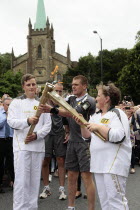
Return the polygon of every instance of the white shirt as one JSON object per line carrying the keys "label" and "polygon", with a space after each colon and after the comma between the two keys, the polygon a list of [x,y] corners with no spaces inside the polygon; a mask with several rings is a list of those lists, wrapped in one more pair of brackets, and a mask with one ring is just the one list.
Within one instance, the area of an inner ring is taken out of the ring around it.
{"label": "white shirt", "polygon": [[[109,141],[105,142],[100,139],[99,137],[92,133],[91,136],[90,153],[91,151],[91,172],[98,173],[110,173],[115,174],[126,177],[128,176],[131,158],[131,151],[132,151],[130,138],[130,134],[129,123],[126,115],[123,111],[119,109],[120,114],[121,118],[121,121],[115,112],[109,111],[104,115],[102,117],[101,113],[96,113],[90,118],[90,122],[101,124],[110,128],[111,128],[109,132]],[[112,143],[110,142],[115,142],[120,141],[123,139],[124,135],[126,136],[124,141],[123,142],[118,144]]]}
{"label": "white shirt", "polygon": [[10,127],[14,128],[13,145],[13,152],[22,150],[40,152],[44,152],[45,150],[45,144],[44,137],[50,132],[51,126],[51,118],[49,113],[41,114],[39,121],[36,126],[34,130],[34,132],[37,132],[37,140],[31,142],[27,144],[24,142],[30,127],[29,126],[27,122],[27,118],[30,117],[35,116],[36,111],[39,104],[39,103],[40,102],[35,99],[31,99],[28,98],[24,99],[14,99],[11,103],[8,110],[8,118],[7,120]]}

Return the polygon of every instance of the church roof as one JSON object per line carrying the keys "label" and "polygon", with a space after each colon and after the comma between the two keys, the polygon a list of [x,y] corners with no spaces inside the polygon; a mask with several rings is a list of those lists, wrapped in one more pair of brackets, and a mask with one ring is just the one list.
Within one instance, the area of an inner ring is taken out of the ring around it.
{"label": "church roof", "polygon": [[38,30],[46,28],[46,15],[45,11],[44,0],[38,0],[37,10],[36,17],[36,21],[34,27],[35,31],[37,28]]}

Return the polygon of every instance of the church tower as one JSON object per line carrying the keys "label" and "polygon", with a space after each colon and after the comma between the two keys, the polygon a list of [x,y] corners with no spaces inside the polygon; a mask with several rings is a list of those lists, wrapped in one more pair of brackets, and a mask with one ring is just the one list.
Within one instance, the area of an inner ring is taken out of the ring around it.
{"label": "church tower", "polygon": [[[44,0],[38,0],[36,18],[36,20],[33,28],[30,18],[29,21],[28,25],[27,46],[27,53],[17,58],[15,58],[13,48],[12,50],[12,54],[11,65],[14,72],[21,71],[23,74],[28,73],[35,75],[38,84],[44,84],[48,81],[50,82],[54,80],[59,81],[57,80],[62,81],[63,79],[63,74],[65,74],[68,68],[73,66],[73,63],[76,63],[71,61],[70,55],[71,55],[69,46],[69,44],[67,49],[66,56],[61,55],[61,54],[56,52],[55,49],[54,31],[53,24],[50,24],[48,16],[46,19],[45,5],[44,7]],[[57,65],[57,70],[54,75],[52,73],[56,67]]]}
{"label": "church tower", "polygon": [[33,30],[31,22],[29,19],[29,26],[28,24],[29,29],[29,33],[27,37],[28,43],[28,55],[27,68],[27,72],[31,72],[30,73],[35,75],[37,78],[38,83],[43,83],[48,80],[50,79],[51,72],[52,72],[54,68],[54,64],[52,60],[52,56],[55,51],[55,42],[53,36],[53,29],[50,25],[48,17],[46,22],[46,16],[44,4],[43,0],[38,0],[37,11],[36,17],[36,21],[34,25],[34,29]]}

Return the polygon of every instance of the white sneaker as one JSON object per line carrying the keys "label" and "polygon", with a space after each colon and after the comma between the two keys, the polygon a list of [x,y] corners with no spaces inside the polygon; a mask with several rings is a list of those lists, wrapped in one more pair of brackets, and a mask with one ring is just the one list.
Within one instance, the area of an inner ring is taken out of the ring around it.
{"label": "white sneaker", "polygon": [[49,182],[52,182],[52,176],[53,175],[49,174]]}
{"label": "white sneaker", "polygon": [[67,195],[66,195],[64,190],[60,190],[59,193],[60,193],[59,198],[59,200],[65,200],[67,197]]}
{"label": "white sneaker", "polygon": [[39,197],[40,199],[44,199],[51,195],[51,192],[49,188],[48,190],[45,186],[42,192]]}

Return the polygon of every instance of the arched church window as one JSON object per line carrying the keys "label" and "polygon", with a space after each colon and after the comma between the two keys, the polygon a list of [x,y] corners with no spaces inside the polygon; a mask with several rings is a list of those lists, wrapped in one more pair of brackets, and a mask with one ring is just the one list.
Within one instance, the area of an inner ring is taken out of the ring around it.
{"label": "arched church window", "polygon": [[37,56],[38,58],[42,58],[42,48],[40,44],[38,47],[38,52]]}

